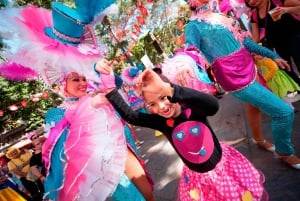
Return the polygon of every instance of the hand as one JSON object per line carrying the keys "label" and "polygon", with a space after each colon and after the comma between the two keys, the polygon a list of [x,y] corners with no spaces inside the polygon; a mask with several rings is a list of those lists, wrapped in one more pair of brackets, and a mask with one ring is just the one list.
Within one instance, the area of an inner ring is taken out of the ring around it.
{"label": "hand", "polygon": [[280,19],[282,15],[289,12],[289,8],[287,7],[276,7],[274,13],[274,15],[279,16]]}
{"label": "hand", "polygon": [[173,91],[171,86],[170,83],[165,82],[161,79],[157,73],[152,70],[148,69],[145,70],[145,71],[141,73],[137,79],[136,90],[137,92],[142,93],[144,92],[161,94],[163,95],[172,97],[173,95]]}
{"label": "hand", "polygon": [[175,77],[176,81],[177,84],[181,86],[186,86],[187,88],[188,84],[188,81],[195,78],[195,76],[193,70],[189,68],[183,68],[179,70]]}
{"label": "hand", "polygon": [[100,60],[96,63],[95,70],[100,73],[103,74],[110,74],[110,73],[112,70],[111,66],[112,62],[105,59],[102,59]]}
{"label": "hand", "polygon": [[98,93],[94,95],[92,99],[91,104],[94,108],[98,108],[102,105],[105,104],[109,104],[109,102],[103,93]]}
{"label": "hand", "polygon": [[291,70],[290,66],[287,61],[284,60],[280,58],[276,59],[274,59],[274,60],[280,69],[287,69],[285,70],[289,71]]}
{"label": "hand", "polygon": [[100,73],[100,77],[101,83],[99,83],[99,89],[104,92],[108,92],[107,90],[115,88],[115,77],[111,66],[111,62],[105,59],[101,59],[101,60],[97,62],[95,66],[95,70]]}

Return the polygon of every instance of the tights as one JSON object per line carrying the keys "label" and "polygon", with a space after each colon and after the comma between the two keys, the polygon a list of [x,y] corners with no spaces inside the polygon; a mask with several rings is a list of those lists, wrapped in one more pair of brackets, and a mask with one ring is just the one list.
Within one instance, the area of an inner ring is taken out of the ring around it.
{"label": "tights", "polygon": [[232,92],[233,96],[243,101],[251,104],[259,109],[271,117],[271,128],[273,136],[275,143],[276,151],[280,153],[289,155],[296,153],[291,143],[291,136],[294,116],[294,112],[292,108],[278,97],[259,83],[255,81],[255,82],[251,84],[247,87],[241,90],[236,92]]}

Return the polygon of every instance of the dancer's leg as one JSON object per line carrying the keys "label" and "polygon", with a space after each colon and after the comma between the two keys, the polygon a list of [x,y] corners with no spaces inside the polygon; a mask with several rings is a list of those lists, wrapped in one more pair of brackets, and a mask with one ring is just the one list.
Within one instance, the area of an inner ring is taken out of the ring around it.
{"label": "dancer's leg", "polygon": [[246,114],[248,122],[251,132],[253,140],[254,143],[266,150],[271,152],[275,151],[275,146],[264,138],[262,131],[261,122],[261,113],[259,109],[255,107],[248,103],[247,102],[245,106],[246,108]]}
{"label": "dancer's leg", "polygon": [[263,133],[262,135],[261,122],[261,114],[259,109],[255,107],[250,104],[246,103],[246,114],[249,125],[252,133],[252,137],[257,141],[261,141],[264,140]]}
{"label": "dancer's leg", "polygon": [[278,97],[270,91],[265,88],[257,82],[255,82],[242,90],[232,93],[233,96],[246,102],[250,103],[271,117],[271,127],[273,136],[275,143],[276,148],[276,152],[288,155],[290,154],[294,154],[295,152],[291,142],[291,136],[294,117],[294,112],[292,108]]}
{"label": "dancer's leg", "polygon": [[134,154],[130,151],[128,149],[128,153],[126,162],[125,173],[128,177],[135,185],[140,191],[143,195],[147,201],[153,201],[155,200],[154,197],[151,184],[150,184],[145,172],[141,165]]}

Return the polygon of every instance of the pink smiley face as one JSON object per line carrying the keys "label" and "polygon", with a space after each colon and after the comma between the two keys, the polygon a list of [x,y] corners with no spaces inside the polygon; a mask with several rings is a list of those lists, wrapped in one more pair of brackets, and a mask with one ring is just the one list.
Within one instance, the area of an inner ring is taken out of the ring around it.
{"label": "pink smiley face", "polygon": [[193,163],[202,163],[208,160],[212,154],[214,149],[214,144],[211,132],[209,128],[204,124],[200,122],[194,121],[187,121],[189,122],[184,122],[178,125],[174,130],[172,134],[172,137],[174,145],[178,151],[184,158]]}

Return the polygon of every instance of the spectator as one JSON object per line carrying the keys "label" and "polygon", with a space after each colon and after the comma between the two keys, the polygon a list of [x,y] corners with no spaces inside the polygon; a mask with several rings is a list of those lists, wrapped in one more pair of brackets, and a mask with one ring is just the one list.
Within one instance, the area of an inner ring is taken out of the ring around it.
{"label": "spectator", "polygon": [[40,196],[41,200],[42,199],[44,192],[44,187],[43,183],[45,179],[46,174],[44,165],[42,159],[42,140],[40,139],[35,135],[36,137],[36,139],[32,138],[33,139],[32,143],[34,152],[30,160],[30,169],[27,175],[27,179],[35,183],[38,189]]}
{"label": "spectator", "polygon": [[40,195],[39,190],[34,182],[31,181],[27,179],[27,175],[29,171],[30,167],[30,165],[29,165],[32,154],[29,149],[24,151],[26,152],[22,153],[18,148],[12,147],[10,147],[6,153],[6,157],[10,159],[10,160],[7,165],[10,172],[18,177],[23,185],[30,194],[30,195],[34,201],[41,201],[42,199]]}
{"label": "spectator", "polygon": [[6,168],[2,167],[0,167],[0,200],[13,201],[26,201],[25,197],[22,196],[20,191],[19,190],[17,185],[11,181],[9,180],[7,175],[8,171]]}
{"label": "spectator", "polygon": [[[145,102],[145,106],[149,113],[145,113],[133,111],[126,103],[116,89],[112,85],[106,90],[108,99],[124,119],[130,123],[141,126],[159,130],[165,135],[177,153],[184,163],[184,166],[181,179],[179,186],[179,200],[210,200],[210,198],[221,201],[230,200],[241,200],[246,194],[250,194],[253,200],[260,200],[264,191],[260,174],[251,163],[241,154],[229,145],[221,143],[218,141],[206,117],[215,114],[218,110],[218,101],[214,96],[191,89],[164,82],[154,71],[147,69],[139,77],[137,84],[137,91],[139,91]],[[101,72],[100,80],[111,83],[113,78],[112,73],[106,74],[108,66],[98,66],[97,70]]]}
{"label": "spectator", "polygon": [[[290,66],[293,66],[291,58],[293,59],[299,73],[300,71],[300,21],[294,18],[292,14],[300,14],[300,1],[288,0],[246,0],[246,4],[253,9],[251,19],[251,27],[252,37],[255,42],[262,43],[262,45],[274,50],[284,59],[288,62]],[[300,81],[299,77],[292,67],[290,71],[285,70],[288,75],[300,86]],[[276,8],[274,15],[278,15],[278,20],[274,21],[269,13],[269,11]]]}

